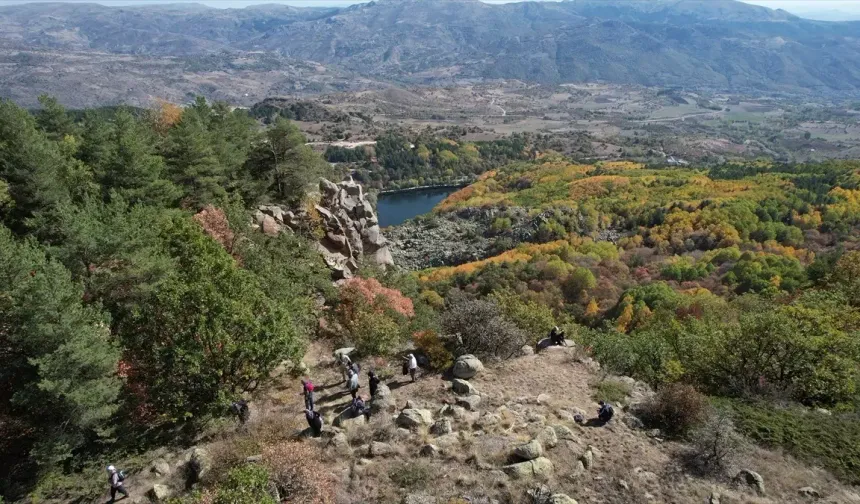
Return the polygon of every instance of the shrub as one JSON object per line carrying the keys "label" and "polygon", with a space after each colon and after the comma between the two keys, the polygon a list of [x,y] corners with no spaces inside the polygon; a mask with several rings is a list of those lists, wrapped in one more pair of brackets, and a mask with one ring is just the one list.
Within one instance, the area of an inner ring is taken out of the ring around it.
{"label": "shrub", "polygon": [[631,387],[627,383],[616,380],[609,379],[603,380],[596,384],[594,388],[594,392],[593,396],[595,400],[602,400],[617,404],[624,404],[631,392]]}
{"label": "shrub", "polygon": [[431,307],[435,309],[440,310],[444,308],[445,304],[444,298],[435,291],[431,290],[426,290],[420,293],[420,300],[424,302]]}
{"label": "shrub", "polygon": [[345,283],[339,293],[339,303],[335,313],[339,321],[349,333],[356,348],[365,355],[387,355],[394,351],[406,333],[406,320],[414,316],[415,312],[411,299],[403,295],[400,291],[384,287],[376,278],[354,278]]}
{"label": "shrub", "polygon": [[492,357],[505,359],[515,356],[528,339],[525,332],[502,316],[500,308],[495,302],[480,300],[478,301],[465,301],[454,305],[442,315],[441,325],[446,334],[457,336],[456,351],[461,354],[470,353],[486,359]]}
{"label": "shrub", "polygon": [[664,387],[648,402],[643,405],[640,412],[643,421],[650,426],[659,428],[668,435],[676,437],[685,435],[703,424],[708,419],[708,403],[706,397],[697,391],[694,387],[684,384],[671,384]]}
{"label": "shrub", "polygon": [[700,474],[710,475],[718,473],[728,473],[730,468],[733,464],[742,440],[734,429],[734,425],[729,415],[724,412],[720,412],[709,416],[708,420],[700,427],[693,431],[691,435],[691,449],[686,455],[686,464],[688,468]]}
{"label": "shrub", "polygon": [[228,473],[226,481],[219,488],[213,504],[276,504],[275,500],[269,493],[269,472],[264,466],[249,464],[235,468]]}
{"label": "shrub", "polygon": [[284,441],[264,449],[263,456],[264,462],[269,471],[272,480],[277,486],[281,499],[290,502],[300,502],[310,504],[334,504],[334,484],[329,470],[322,462],[322,453],[317,447],[307,443]]}
{"label": "shrub", "polygon": [[428,359],[432,368],[438,370],[446,369],[452,365],[453,361],[453,356],[445,347],[437,332],[431,330],[419,331],[413,335],[413,340],[415,345]]}
{"label": "shrub", "polygon": [[435,476],[433,468],[428,463],[421,461],[416,462],[411,462],[397,466],[389,472],[389,478],[399,487],[410,489],[418,489],[425,488],[429,482],[433,480]]}

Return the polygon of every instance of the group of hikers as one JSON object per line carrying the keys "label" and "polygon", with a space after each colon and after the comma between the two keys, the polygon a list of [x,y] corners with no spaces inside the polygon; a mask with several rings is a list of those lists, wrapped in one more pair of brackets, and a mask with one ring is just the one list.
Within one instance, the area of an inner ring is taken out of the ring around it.
{"label": "group of hikers", "polygon": [[[337,362],[341,369],[343,378],[352,398],[347,411],[352,419],[364,414],[369,420],[372,410],[358,392],[361,387],[359,380],[360,365],[352,360],[346,353],[340,353]],[[314,385],[310,379],[301,379],[302,395],[304,399],[305,415],[313,437],[320,437],[323,425],[322,417],[315,407],[315,394]],[[116,494],[121,493],[125,499],[130,496],[123,483],[126,475],[110,464],[107,468],[110,488],[111,503],[115,501]],[[600,400],[597,418],[587,423],[600,426],[604,425],[612,419],[614,412],[612,405]],[[250,414],[248,403],[244,398],[231,403],[231,409],[243,425],[248,421]],[[419,363],[413,353],[406,356],[402,367],[403,375],[409,375],[414,384]],[[381,381],[374,371],[367,372],[371,400],[377,396]],[[549,337],[552,345],[565,345],[565,333],[556,326],[551,331]],[[585,423],[582,415],[576,414],[573,419],[578,423]]]}

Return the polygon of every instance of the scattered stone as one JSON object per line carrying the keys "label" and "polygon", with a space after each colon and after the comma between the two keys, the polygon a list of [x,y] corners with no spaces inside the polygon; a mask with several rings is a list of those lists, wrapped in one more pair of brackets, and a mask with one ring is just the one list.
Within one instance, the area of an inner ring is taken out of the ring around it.
{"label": "scattered stone", "polygon": [[257,463],[262,462],[263,458],[264,457],[260,454],[256,454],[258,455],[254,455],[246,457],[245,462],[248,463]]}
{"label": "scattered stone", "polygon": [[551,396],[547,394],[542,393],[537,396],[536,400],[537,404],[545,404],[551,401]]}
{"label": "scattered stone", "polygon": [[713,491],[710,496],[709,499],[709,504],[721,504],[721,494],[715,491]]}
{"label": "scattered stone", "polygon": [[593,466],[594,459],[594,455],[591,445],[586,450],[581,456],[579,460],[581,461],[585,470],[590,470]]}
{"label": "scattered stone", "polygon": [[333,354],[335,361],[339,362],[344,354],[348,356],[355,351],[355,347],[346,347],[335,350]]}
{"label": "scattered stone", "polygon": [[171,489],[167,486],[162,484],[156,484],[149,490],[148,495],[153,501],[160,502],[164,501],[169,498],[170,498],[173,493]]}
{"label": "scattered stone", "polygon": [[151,469],[150,468],[151,472],[155,474],[160,477],[164,476],[170,473],[170,465],[165,459],[161,458],[153,462]]}
{"label": "scattered stone", "polygon": [[816,413],[827,416],[831,416],[832,414],[833,413],[829,410],[824,408],[817,408],[815,409]]}
{"label": "scattered stone", "polygon": [[565,410],[558,410],[557,409],[556,414],[560,419],[572,422],[574,421],[574,414],[569,411]]}
{"label": "scattered stone", "polygon": [[476,426],[482,429],[486,429],[501,422],[501,416],[495,413],[486,413],[478,419],[475,423]]}
{"label": "scattered stone", "polygon": [[461,407],[469,411],[476,411],[481,403],[481,396],[477,395],[470,395],[457,398],[456,404]]}
{"label": "scattered stone", "polygon": [[473,385],[469,382],[465,380],[459,378],[455,378],[452,382],[452,390],[456,393],[462,395],[473,395],[477,394],[477,391]]}
{"label": "scattered stone", "polygon": [[558,437],[553,427],[547,426],[538,434],[537,439],[545,448],[550,449],[555,447],[558,443]]}
{"label": "scattered stone", "polygon": [[659,476],[653,472],[647,471],[640,467],[636,467],[633,471],[641,481],[650,484],[659,484]]}
{"label": "scattered stone", "polygon": [[533,412],[529,412],[527,418],[528,423],[545,424],[546,422],[546,418],[544,415]]}
{"label": "scattered stone", "polygon": [[543,448],[540,442],[536,440],[533,440],[528,443],[516,447],[513,451],[513,456],[525,461],[530,461],[542,456],[543,454]]}
{"label": "scattered stone", "polygon": [[394,448],[389,444],[375,441],[370,444],[369,455],[372,457],[384,457],[393,455],[395,452]]}
{"label": "scattered stone", "polygon": [[439,414],[441,416],[449,416],[454,418],[458,420],[462,420],[466,416],[467,412],[462,406],[449,405],[445,405],[440,409]]}
{"label": "scattered stone", "polygon": [[478,358],[470,354],[466,354],[457,358],[453,366],[453,375],[458,378],[469,379],[473,377],[483,370],[484,366]]}
{"label": "scattered stone", "polygon": [[645,428],[644,422],[637,417],[629,414],[625,414],[622,419],[622,423],[623,423],[629,428],[635,430],[640,430]]}
{"label": "scattered stone", "polygon": [[446,418],[438,420],[431,425],[430,431],[433,435],[438,436],[449,434],[453,431],[451,421]]}
{"label": "scattered stone", "polygon": [[512,478],[517,479],[525,479],[540,476],[548,476],[553,470],[553,464],[548,458],[540,457],[534,460],[508,465],[502,467],[503,472]]}
{"label": "scattered stone", "polygon": [[759,495],[764,495],[765,493],[764,481],[762,477],[759,473],[747,469],[743,469],[735,476],[735,481],[742,483],[754,488]]}
{"label": "scattered stone", "polygon": [[821,493],[812,487],[803,487],[798,490],[798,492],[801,496],[812,499],[817,499],[821,497]]}
{"label": "scattered stone", "polygon": [[629,491],[629,485],[625,480],[621,479],[619,479],[618,482],[618,486],[624,490],[627,491]]}
{"label": "scattered stone", "polygon": [[434,457],[438,455],[440,451],[439,447],[433,444],[426,444],[420,450],[419,454],[424,457]]}
{"label": "scattered stone", "polygon": [[520,356],[527,356],[534,355],[535,353],[534,349],[532,346],[526,345],[520,349]]}
{"label": "scattered stone", "polygon": [[556,424],[551,426],[559,440],[579,441],[578,437],[567,427],[563,425]]}
{"label": "scattered stone", "polygon": [[398,426],[410,429],[415,429],[421,426],[426,426],[433,423],[431,411],[420,409],[404,409],[397,418],[396,423]]}
{"label": "scattered stone", "polygon": [[437,504],[438,500],[434,497],[424,494],[409,494],[403,499],[403,504]]}
{"label": "scattered stone", "polygon": [[548,504],[578,504],[576,500],[573,499],[565,494],[555,494],[550,497]]}

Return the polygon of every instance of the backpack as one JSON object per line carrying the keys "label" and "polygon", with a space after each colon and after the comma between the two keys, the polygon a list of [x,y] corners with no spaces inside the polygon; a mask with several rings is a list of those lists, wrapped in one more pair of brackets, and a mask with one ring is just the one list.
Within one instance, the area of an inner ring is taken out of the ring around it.
{"label": "backpack", "polygon": [[409,372],[409,362],[404,362],[403,366],[402,367],[402,375],[407,375]]}
{"label": "backpack", "polygon": [[126,478],[126,476],[123,470],[119,470],[117,473],[118,479],[119,482],[123,482]]}

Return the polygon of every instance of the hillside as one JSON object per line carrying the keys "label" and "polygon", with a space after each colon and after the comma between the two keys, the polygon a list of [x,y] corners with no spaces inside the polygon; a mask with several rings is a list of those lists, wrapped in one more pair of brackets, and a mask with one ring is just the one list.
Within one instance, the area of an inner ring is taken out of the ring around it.
{"label": "hillside", "polygon": [[[243,9],[211,9],[203,7],[159,7],[111,8],[88,4],[35,4],[0,8],[0,47],[11,65],[4,65],[2,94],[13,95],[42,74],[17,55],[65,52],[131,55],[126,64],[134,70],[153,58],[173,58],[186,63],[186,73],[200,72],[200,67],[229,72],[221,81],[239,78],[234,60],[271,55],[254,66],[259,71],[275,70],[286,59],[318,62],[334,73],[345,70],[375,79],[417,84],[438,84],[477,79],[510,79],[546,83],[601,81],[630,84],[768,92],[850,92],[860,87],[860,46],[855,36],[859,24],[812,21],[731,0],[638,2],[610,1],[530,2],[494,5],[474,0],[387,0],[338,9],[301,9],[272,6]],[[166,78],[160,95],[175,95],[177,86]],[[105,76],[95,69],[87,77],[101,82]],[[73,74],[81,71],[58,59]],[[243,94],[231,90],[229,96],[237,100]]]}

